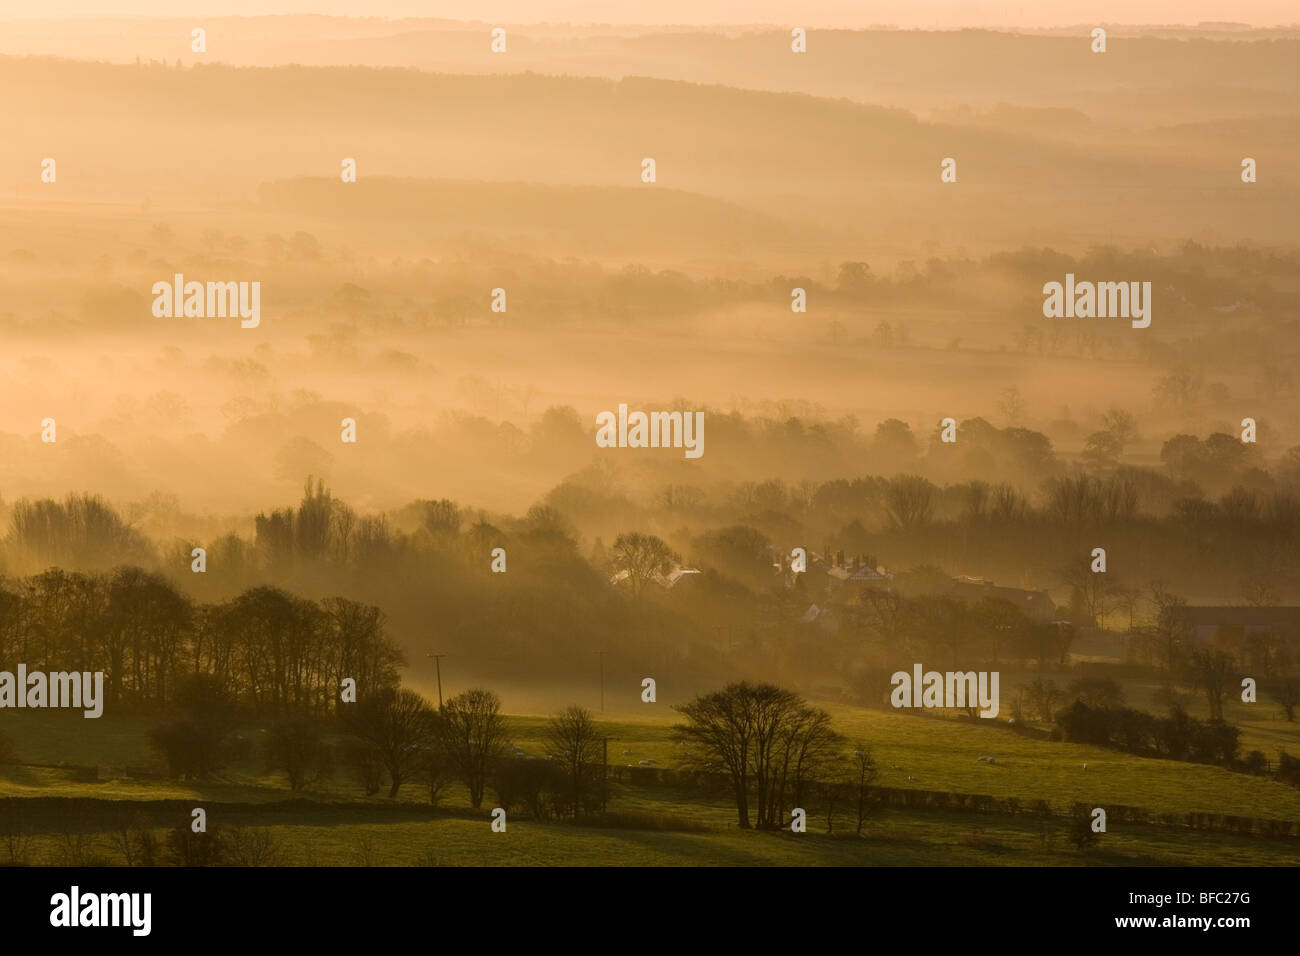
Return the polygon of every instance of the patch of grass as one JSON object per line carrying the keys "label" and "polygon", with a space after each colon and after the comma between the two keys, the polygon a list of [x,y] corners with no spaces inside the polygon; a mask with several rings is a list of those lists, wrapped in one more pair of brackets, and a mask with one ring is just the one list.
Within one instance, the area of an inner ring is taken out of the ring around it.
{"label": "patch of grass", "polygon": [[[932,810],[876,810],[859,838],[846,804],[828,836],[823,813],[810,806],[807,834],[741,831],[729,795],[671,785],[637,786],[613,782],[605,820],[540,824],[521,814],[510,817],[507,834],[494,834],[488,823],[496,795],[489,790],[481,809],[471,809],[463,786],[449,786],[435,811],[418,779],[403,786],[398,801],[364,796],[343,768],[321,789],[292,795],[280,775],[267,773],[260,751],[201,785],[153,777],[113,776],[115,768],[148,766],[147,719],[110,717],[94,720],[50,712],[21,714],[7,725],[25,761],[99,764],[101,782],[79,782],[57,767],[0,766],[0,791],[6,816],[23,819],[9,840],[16,856],[44,865],[74,858],[122,863],[113,834],[129,816],[133,827],[155,828],[158,839],[195,805],[206,805],[213,823],[241,828],[248,839],[264,840],[275,849],[268,858],[305,865],[847,865],[1295,865],[1300,862],[1300,841],[1270,840],[1178,829],[1114,824],[1097,849],[1081,853],[1067,844],[1064,821]],[[1096,748],[1025,737],[997,725],[824,703],[840,733],[871,745],[881,770],[879,785],[1018,797],[1025,806],[1043,798],[1059,809],[1077,801],[1099,806],[1126,804],[1161,812],[1206,812],[1300,819],[1300,791],[1273,782],[1202,765],[1134,757]],[[666,708],[646,708],[645,714],[600,721],[609,738],[610,764],[678,765],[678,751],[669,734],[676,715]],[[544,757],[546,717],[510,717],[511,740],[528,755]],[[67,806],[31,797],[87,797],[70,823]]]}
{"label": "patch of grass", "polygon": [[[359,821],[342,810],[308,822],[285,822],[280,814],[240,821],[247,835],[263,827],[280,861],[295,865],[348,866],[430,865],[451,866],[684,866],[898,866],[1261,865],[1292,866],[1300,864],[1300,848],[1289,842],[1237,839],[1219,835],[1140,827],[1105,834],[1097,848],[1082,853],[1068,844],[1065,821],[1051,821],[1051,838],[1045,840],[1035,820],[922,811],[887,811],[872,819],[861,837],[838,824],[832,835],[811,826],[808,833],[742,831],[735,826],[698,832],[656,828],[619,829],[510,819],[505,833],[492,833],[487,814],[444,814],[428,820]],[[70,838],[62,833],[38,834],[27,852],[32,862],[53,863],[72,853],[117,866],[125,862],[108,832],[93,832]],[[165,840],[165,830],[157,829],[154,838]]]}

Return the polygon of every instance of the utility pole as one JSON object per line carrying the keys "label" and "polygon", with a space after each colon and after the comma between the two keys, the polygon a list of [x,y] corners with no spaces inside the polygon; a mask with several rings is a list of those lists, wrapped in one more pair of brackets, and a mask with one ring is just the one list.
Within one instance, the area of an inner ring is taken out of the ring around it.
{"label": "utility pole", "polygon": [[603,650],[593,652],[599,656],[600,674],[600,712],[604,714],[605,708],[604,662],[604,657],[607,652]]}
{"label": "utility pole", "polygon": [[440,659],[447,655],[443,654],[436,654],[430,653],[425,656],[435,660],[437,672],[437,678],[439,709],[440,713],[443,709],[443,701],[441,680],[440,667]]}

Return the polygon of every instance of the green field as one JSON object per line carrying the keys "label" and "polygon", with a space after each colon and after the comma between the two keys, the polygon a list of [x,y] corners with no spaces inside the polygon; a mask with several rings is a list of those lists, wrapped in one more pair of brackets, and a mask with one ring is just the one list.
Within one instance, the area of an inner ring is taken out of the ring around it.
{"label": "green field", "polygon": [[[254,757],[226,768],[218,779],[197,786],[167,779],[147,743],[148,718],[84,719],[72,713],[9,711],[4,726],[24,763],[0,768],[1,825],[25,836],[0,848],[0,862],[122,864],[112,834],[129,818],[135,827],[160,831],[188,819],[189,807],[205,806],[211,825],[272,834],[277,862],[313,865],[691,865],[695,864],[866,865],[1100,865],[1143,864],[1300,865],[1300,840],[1238,836],[1167,827],[1112,824],[1097,848],[1081,853],[1068,842],[1066,820],[957,811],[878,809],[858,837],[845,806],[827,836],[824,813],[811,809],[807,834],[741,832],[726,797],[670,785],[613,784],[607,809],[618,827],[535,822],[515,813],[504,835],[490,830],[491,790],[482,809],[473,811],[462,788],[450,787],[435,810],[418,782],[404,785],[397,801],[365,796],[342,768],[322,786],[292,795],[281,775],[266,770],[256,746],[262,728],[252,724],[240,731],[255,742]],[[1143,758],[1022,735],[1000,722],[972,722],[823,703],[840,732],[871,747],[881,768],[880,786],[1047,800],[1059,812],[1079,800],[1094,806],[1129,805],[1164,813],[1208,812],[1287,820],[1300,820],[1300,789],[1204,765]],[[647,707],[645,717],[604,720],[611,764],[677,766],[672,710]],[[542,754],[546,717],[510,717],[511,741],[528,755]],[[99,782],[77,781],[70,770],[23,764],[93,764],[99,767]]]}
{"label": "green field", "polygon": [[[1070,845],[1060,822],[1045,831],[1032,819],[916,811],[886,811],[871,819],[859,838],[846,818],[840,821],[834,834],[827,835],[821,820],[812,821],[808,834],[741,831],[728,822],[730,809],[718,807],[708,815],[717,827],[703,832],[645,828],[603,828],[511,820],[505,833],[491,832],[486,812],[440,811],[418,820],[371,818],[363,809],[330,807],[320,818],[301,819],[301,814],[242,812],[233,826],[270,831],[277,845],[277,864],[318,866],[417,865],[635,865],[1017,866],[1022,865],[1300,865],[1300,848],[1288,842],[1253,840],[1148,827],[1108,833],[1099,847],[1082,854]],[[65,822],[50,820],[26,846],[26,860],[38,863],[123,865],[109,829],[64,833]],[[662,811],[665,803],[653,795],[625,795],[616,791],[614,803],[647,803]]]}

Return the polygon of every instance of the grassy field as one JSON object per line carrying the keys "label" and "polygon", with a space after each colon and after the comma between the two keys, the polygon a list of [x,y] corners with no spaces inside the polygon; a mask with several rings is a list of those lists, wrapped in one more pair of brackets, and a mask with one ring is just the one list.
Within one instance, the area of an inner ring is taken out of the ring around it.
{"label": "grassy field", "polygon": [[[1139,757],[1095,747],[1036,739],[1020,735],[1002,721],[968,722],[941,717],[919,716],[820,702],[832,715],[834,726],[851,740],[869,745],[881,770],[879,786],[964,792],[1025,799],[1045,799],[1057,806],[1082,801],[1140,806],[1159,812],[1214,812],[1293,820],[1300,819],[1300,790],[1267,779],[1251,777],[1212,766]],[[671,713],[662,712],[641,721],[608,721],[610,763],[632,764],[653,759],[659,767],[673,767],[677,762],[677,749],[670,739]],[[545,718],[515,718],[513,738],[527,753],[542,753]],[[1292,751],[1300,753],[1300,739],[1291,738]],[[980,756],[994,756],[995,763],[978,760]]]}
{"label": "grassy field", "polygon": [[[725,796],[661,785],[614,784],[608,806],[620,827],[541,823],[514,815],[505,835],[490,832],[491,791],[482,809],[470,810],[464,789],[452,786],[434,810],[420,784],[405,784],[397,801],[366,797],[344,770],[303,794],[291,794],[281,774],[266,770],[257,744],[263,728],[248,724],[240,732],[254,741],[254,757],[226,768],[218,779],[199,785],[167,780],[147,743],[148,719],[119,717],[88,721],[72,713],[10,711],[4,724],[25,764],[97,764],[99,782],[77,781],[68,769],[20,765],[0,767],[0,799],[1,824],[19,821],[26,838],[0,853],[38,863],[76,862],[123,863],[111,834],[129,817],[135,826],[160,830],[188,819],[189,807],[206,806],[213,824],[271,833],[279,862],[315,865],[587,865],[813,865],[1070,865],[1143,864],[1300,865],[1300,843],[1149,826],[1113,825],[1097,849],[1082,853],[1068,843],[1065,822],[947,810],[878,810],[859,837],[845,807],[828,836],[824,817],[813,811],[807,834],[741,832]],[[1022,735],[1001,722],[971,722],[823,703],[846,738],[870,745],[881,767],[881,786],[1048,800],[1058,811],[1079,800],[1095,806],[1123,804],[1166,813],[1205,812],[1300,820],[1300,789],[1203,765],[1142,758]],[[675,714],[667,708],[647,706],[642,714],[603,721],[611,764],[677,766],[677,748],[670,735]],[[546,717],[510,717],[511,741],[529,755],[543,754]],[[75,805],[27,798],[89,798]]]}
{"label": "grassy field", "polygon": [[[324,804],[314,813],[298,808],[244,806],[228,814],[218,805],[209,806],[209,826],[267,831],[275,841],[275,863],[312,866],[427,865],[956,865],[1251,865],[1294,866],[1300,864],[1300,844],[1142,826],[1113,828],[1094,849],[1082,853],[1068,842],[1064,822],[968,813],[884,810],[872,816],[859,837],[847,815],[838,816],[834,833],[826,834],[824,818],[810,818],[809,833],[740,831],[734,824],[732,808],[716,801],[701,805],[697,794],[677,793],[668,788],[614,787],[610,809],[646,816],[644,824],[617,828],[510,820],[505,833],[491,832],[487,810]],[[77,819],[52,807],[26,820],[35,833],[20,851],[22,860],[41,863],[123,865],[111,821]],[[135,821],[165,839],[163,825],[189,822],[186,807],[154,808]]]}

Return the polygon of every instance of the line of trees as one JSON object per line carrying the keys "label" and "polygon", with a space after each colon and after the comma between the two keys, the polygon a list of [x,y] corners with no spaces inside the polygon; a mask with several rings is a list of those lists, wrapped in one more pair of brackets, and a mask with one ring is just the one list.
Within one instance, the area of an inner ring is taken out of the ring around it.
{"label": "line of trees", "polygon": [[[925,660],[939,667],[979,658],[997,664],[1016,660],[1037,662],[1040,668],[1066,660],[1075,635],[1073,626],[1030,618],[1008,600],[986,596],[972,603],[944,594],[919,594],[908,598],[897,589],[863,587],[859,602],[850,609],[849,624],[867,633],[878,651],[891,659]],[[934,571],[941,581],[949,581],[944,574]]]}
{"label": "line of trees", "polygon": [[[132,564],[101,575],[59,569],[0,583],[0,659],[106,670],[111,707],[165,707],[183,673],[212,672],[234,688],[244,706],[261,711],[330,706],[341,673],[373,687],[384,683],[385,663],[353,648],[384,627],[376,603],[393,615],[394,627],[407,631],[435,615],[444,623],[445,649],[458,653],[491,632],[499,648],[540,671],[563,667],[605,632],[624,635],[612,654],[693,658],[704,672],[728,674],[719,634],[765,634],[784,671],[815,682],[864,666],[892,667],[898,653],[946,666],[972,660],[1036,662],[1040,670],[1069,659],[1074,629],[1028,619],[1007,603],[953,601],[950,576],[913,559],[943,559],[946,568],[994,573],[1006,567],[1074,592],[1065,617],[1077,627],[1125,623],[1137,656],[1202,689],[1215,709],[1223,686],[1223,658],[1193,654],[1176,597],[1135,577],[1135,567],[1154,566],[1204,594],[1244,578],[1250,604],[1287,603],[1286,557],[1300,542],[1300,508],[1287,493],[1244,492],[1197,511],[1182,484],[1138,468],[1105,474],[1053,478],[1038,508],[1011,486],[972,482],[941,487],[913,475],[806,483],[746,482],[723,492],[673,485],[662,502],[633,505],[594,474],[564,483],[519,520],[470,511],[448,500],[417,501],[391,518],[360,516],[318,482],[309,483],[298,506],[258,515],[253,541],[230,535],[208,542],[208,574],[189,574],[191,541],[170,550],[158,573]],[[64,502],[17,502],[4,552],[98,560],[148,545],[100,499],[74,495]],[[812,624],[802,622],[811,604],[827,605],[817,574],[799,575],[788,589],[771,566],[796,543],[814,548],[886,555],[900,572],[894,593],[871,589]],[[1296,674],[1294,639],[1253,635],[1225,648],[1243,671],[1272,679]],[[661,530],[625,531],[583,555],[577,523],[597,521],[606,526]],[[997,452],[1005,439],[1028,453],[1037,442],[982,424],[971,433]],[[704,571],[668,593],[651,583],[684,559]],[[875,439],[895,451],[915,442],[905,423],[882,424]],[[1092,574],[1085,556],[1098,542],[1106,544],[1113,565],[1107,574]],[[359,600],[304,602],[261,582],[312,594],[350,593]],[[492,575],[489,554],[497,545],[508,549],[510,574]],[[564,414],[542,417],[560,431],[579,427]],[[804,434],[810,427],[793,418],[779,434]],[[1159,519],[1147,517],[1162,499],[1174,511]],[[664,528],[700,528],[693,538]],[[863,633],[873,641],[863,662]],[[873,676],[863,687],[886,686]]]}
{"label": "line of trees", "polygon": [[[575,819],[603,809],[605,772],[602,736],[590,711],[573,704],[549,721],[544,741],[545,755],[528,758],[510,744],[499,697],[490,690],[475,687],[447,700],[441,709],[434,708],[421,695],[408,689],[388,690],[360,702],[345,718],[343,726],[371,759],[358,762],[368,794],[378,793],[381,776],[389,782],[388,797],[395,798],[404,783],[423,778],[429,789],[430,801],[436,804],[445,786],[453,780],[465,785],[471,806],[480,808],[490,787],[506,810],[523,809],[538,819]],[[379,768],[383,774],[366,773],[367,767]]]}
{"label": "line of trees", "polygon": [[348,678],[371,690],[397,684],[397,669],[404,664],[402,652],[386,634],[384,614],[378,608],[337,596],[314,602],[273,587],[253,587],[229,601],[213,604],[196,603],[161,575],[136,567],[121,567],[106,575],[71,572],[56,568],[15,581],[0,581],[0,661],[11,667],[24,662],[31,671],[104,671],[106,708],[159,711],[174,702],[180,682],[192,675],[208,675],[238,709],[254,714],[327,713],[339,706],[341,680]]}
{"label": "line of trees", "polygon": [[1068,741],[1106,747],[1136,754],[1220,765],[1233,765],[1237,759],[1240,729],[1219,719],[1204,722],[1190,716],[1180,707],[1172,707],[1168,717],[1159,717],[1146,712],[1124,707],[1092,707],[1077,699],[1072,705],[1058,713],[1056,720]]}
{"label": "line of trees", "polygon": [[[283,772],[293,792],[325,782],[342,766],[351,772],[367,795],[374,796],[386,789],[388,798],[396,798],[404,785],[418,783],[426,787],[430,802],[436,805],[449,783],[462,783],[474,808],[481,808],[490,789],[506,810],[525,810],[538,819],[574,819],[603,810],[605,799],[604,738],[589,710],[571,704],[547,724],[542,757],[528,757],[511,745],[499,697],[488,689],[474,688],[448,699],[440,710],[412,689],[388,686],[366,693],[334,715],[296,710],[272,720],[264,742],[267,770]],[[251,741],[240,735],[235,703],[212,674],[185,677],[164,721],[153,728],[149,738],[174,777],[197,781],[211,778],[233,761],[253,758]]]}

